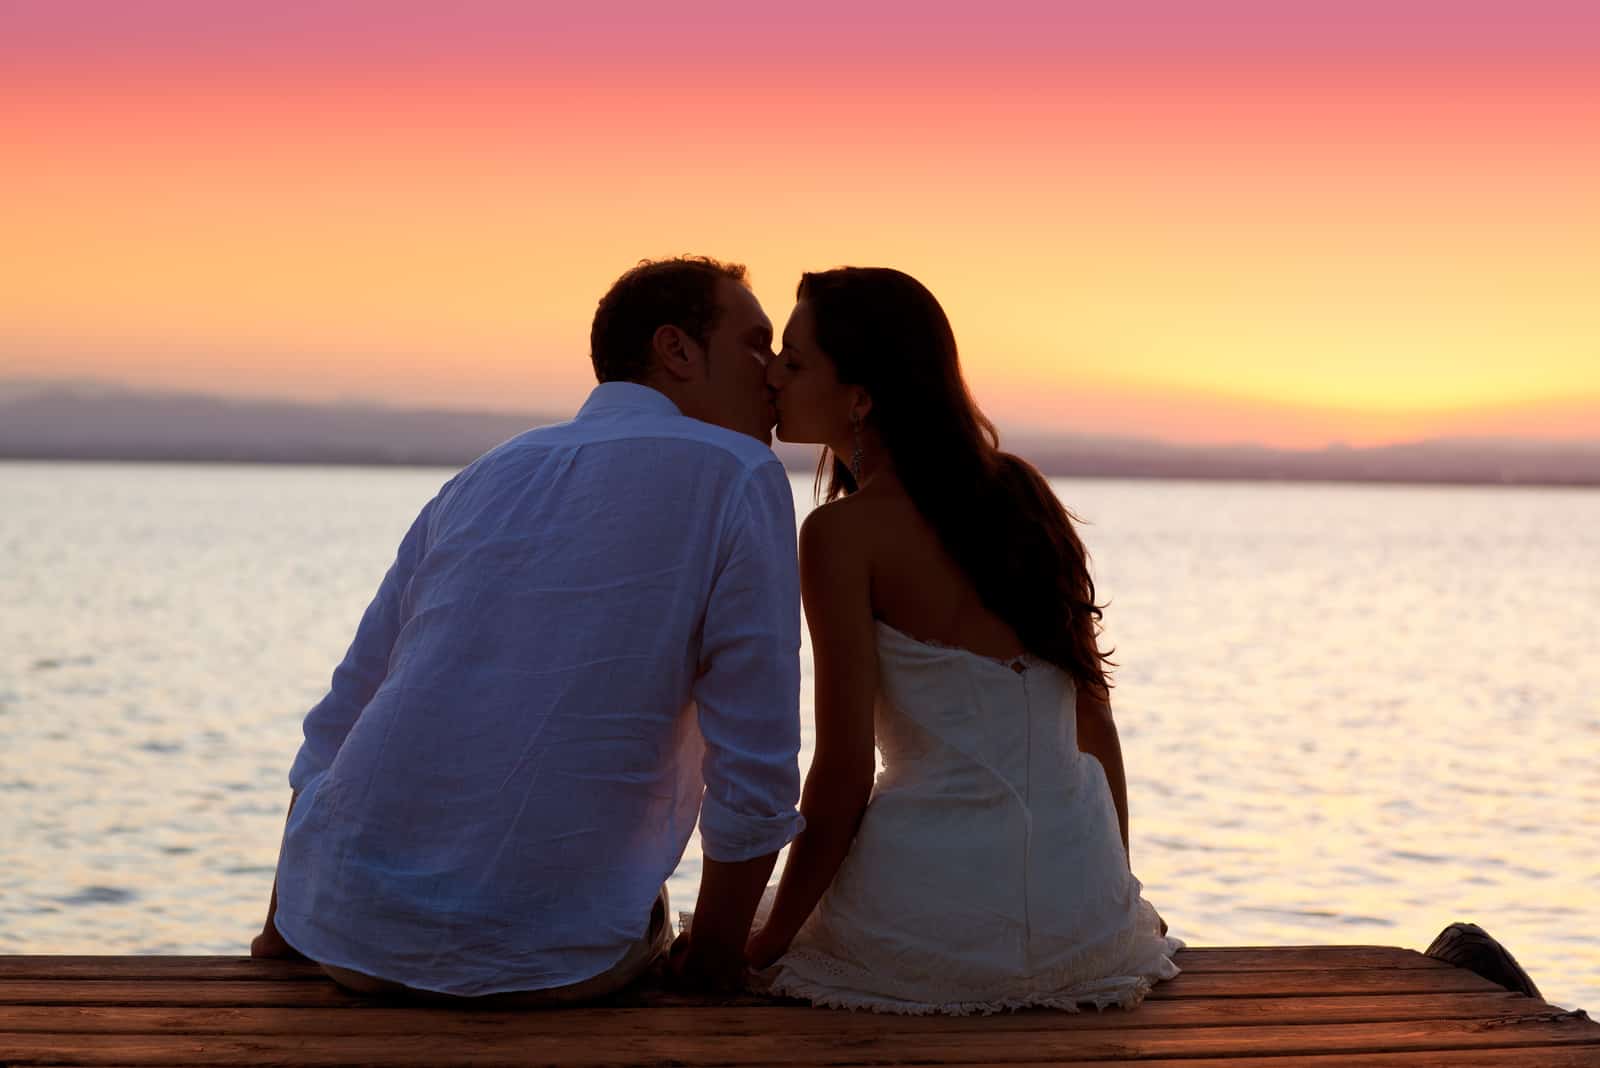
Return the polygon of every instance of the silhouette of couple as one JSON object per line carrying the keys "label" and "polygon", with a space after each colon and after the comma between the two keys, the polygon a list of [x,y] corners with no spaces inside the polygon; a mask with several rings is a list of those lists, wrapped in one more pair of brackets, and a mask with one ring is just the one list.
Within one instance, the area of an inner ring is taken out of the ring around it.
{"label": "silhouette of couple", "polygon": [[[1086,553],[1069,515],[1034,467],[1005,451],[965,387],[950,323],[930,291],[898,270],[846,268],[804,275],[779,344],[739,265],[685,257],[639,264],[601,299],[592,324],[591,356],[599,383],[572,422],[531,430],[491,450],[448,481],[414,520],[323,700],[307,714],[271,906],[254,955],[309,957],[343,985],[364,993],[561,1005],[607,996],[665,959],[668,980],[699,989],[750,986],[823,1005],[909,1013],[1137,1004],[1154,982],[1177,975],[1177,949],[1129,868],[1126,787]],[[768,444],[778,439],[823,445],[818,481],[823,499],[796,535],[790,482]],[[665,887],[698,824],[704,856],[693,920],[674,941]],[[802,793],[798,771],[801,601],[814,655],[816,745]],[[792,848],[774,891],[766,885],[783,846]]]}

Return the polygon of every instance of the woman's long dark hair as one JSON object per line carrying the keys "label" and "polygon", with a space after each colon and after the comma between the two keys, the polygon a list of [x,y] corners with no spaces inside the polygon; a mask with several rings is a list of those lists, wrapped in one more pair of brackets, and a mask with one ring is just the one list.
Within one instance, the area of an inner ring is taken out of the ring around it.
{"label": "woman's long dark hair", "polygon": [[[1033,465],[999,449],[996,429],[977,407],[962,377],[954,335],[943,309],[923,284],[893,269],[848,267],[803,275],[797,295],[813,312],[818,345],[835,364],[840,382],[863,387],[873,400],[867,420],[875,429],[913,503],[977,591],[984,606],[1011,626],[1029,652],[1058,666],[1102,697],[1108,692],[1107,659],[1095,642],[1103,609],[1097,604],[1086,552],[1068,512]],[[825,449],[817,472],[818,495],[829,501],[857,489],[848,466]]]}

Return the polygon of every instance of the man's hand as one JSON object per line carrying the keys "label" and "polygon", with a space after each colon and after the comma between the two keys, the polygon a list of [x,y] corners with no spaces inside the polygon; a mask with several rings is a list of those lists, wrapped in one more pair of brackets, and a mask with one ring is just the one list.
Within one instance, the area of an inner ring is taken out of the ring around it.
{"label": "man's hand", "polygon": [[742,953],[732,953],[695,943],[689,932],[677,936],[670,949],[665,978],[671,987],[681,990],[706,993],[737,993],[746,987],[744,960]]}
{"label": "man's hand", "polygon": [[[250,955],[254,958],[302,960],[308,959],[283,939],[275,925],[275,918],[278,906],[277,880],[275,874],[262,932],[251,942]],[[286,818],[286,832],[288,815],[292,812],[299,795],[298,789],[292,794]]]}
{"label": "man's hand", "polygon": [[711,992],[737,991],[745,987],[745,952],[753,917],[778,853],[736,862],[718,862],[706,856],[703,864],[700,890],[690,930],[673,944],[666,978],[672,985]]}
{"label": "man's hand", "polygon": [[307,958],[282,938],[270,918],[261,933],[253,939],[250,948],[251,958],[268,959],[303,960]]}

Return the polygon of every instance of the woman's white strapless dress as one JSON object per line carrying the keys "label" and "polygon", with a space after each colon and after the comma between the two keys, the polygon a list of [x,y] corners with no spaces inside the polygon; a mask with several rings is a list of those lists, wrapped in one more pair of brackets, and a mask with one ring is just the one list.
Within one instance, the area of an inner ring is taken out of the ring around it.
{"label": "woman's white strapless dress", "polygon": [[1035,1006],[1074,1009],[1080,1005],[1134,1007],[1157,981],[1179,974],[1171,958],[1184,943],[1159,933],[1159,921],[1127,863],[1108,782],[1100,763],[1077,749],[1074,681],[1055,666],[1027,656],[1008,663],[917,640],[879,622],[880,697],[875,712],[875,733],[884,763],[850,852],[832,884],[785,955],[759,977],[769,991],[822,1005],[896,1013],[980,1013]]}

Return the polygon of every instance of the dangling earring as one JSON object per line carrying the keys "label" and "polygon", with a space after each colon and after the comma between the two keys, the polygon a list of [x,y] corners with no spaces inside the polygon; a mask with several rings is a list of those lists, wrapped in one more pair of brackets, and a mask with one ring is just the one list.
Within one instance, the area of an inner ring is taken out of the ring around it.
{"label": "dangling earring", "polygon": [[857,488],[861,486],[862,476],[861,470],[864,456],[861,435],[861,416],[852,412],[851,419],[853,446],[852,454],[849,463],[849,468]]}

